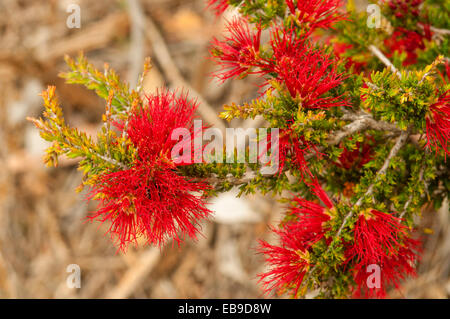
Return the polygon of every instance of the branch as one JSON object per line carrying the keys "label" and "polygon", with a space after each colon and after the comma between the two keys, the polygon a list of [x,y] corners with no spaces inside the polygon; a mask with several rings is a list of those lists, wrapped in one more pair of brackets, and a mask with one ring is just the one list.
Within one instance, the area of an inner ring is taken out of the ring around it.
{"label": "branch", "polygon": [[437,28],[432,26],[430,26],[430,31],[443,35],[450,35],[450,30]]}
{"label": "branch", "polygon": [[361,206],[363,201],[367,196],[371,196],[373,193],[375,185],[378,181],[382,175],[385,175],[391,161],[395,157],[407,140],[411,131],[409,130],[405,131],[402,131],[396,142],[392,148],[388,156],[380,169],[376,174],[375,180],[368,188],[365,194],[359,198],[357,202],[355,203],[350,211],[344,219],[343,222],[336,235],[336,237],[339,237],[348,219],[351,218],[357,208]]}
{"label": "branch", "polygon": [[369,50],[378,58],[389,68],[400,78],[402,77],[401,72],[396,69],[396,68],[390,61],[378,48],[373,45],[369,45]]}
{"label": "branch", "polygon": [[[91,149],[91,152],[96,155],[93,155],[104,161],[122,169],[129,169],[129,167],[122,163],[108,156],[101,155]],[[71,144],[66,140],[71,147],[80,151],[84,151],[81,147]],[[70,152],[71,150],[68,148],[63,148],[66,152]]]}
{"label": "branch", "polygon": [[[87,146],[92,154],[97,157],[106,162],[122,169],[127,169],[130,168],[126,165],[108,156],[102,155],[100,154],[89,146]],[[81,152],[85,152],[86,150],[81,147],[70,142],[62,131],[62,128],[58,125],[56,124],[57,129],[59,134],[64,137],[66,143],[72,148],[77,150]],[[71,151],[70,148],[64,148],[62,149],[66,151],[66,153]]]}
{"label": "branch", "polygon": [[341,130],[336,132],[334,137],[328,140],[328,145],[336,145],[346,137],[355,133],[363,130],[369,128],[374,130],[383,131],[387,131],[398,132],[400,131],[395,124],[393,124],[383,121],[378,121],[373,118],[371,114],[363,112],[358,114],[356,113],[348,112],[341,118],[344,120],[349,120],[354,122],[345,125]]}
{"label": "branch", "polygon": [[[119,167],[123,169],[128,169],[129,167],[123,163],[120,162],[111,157],[99,154],[98,151],[94,150],[90,145],[84,145],[84,147],[75,144],[70,141],[64,133],[62,127],[55,121],[56,115],[49,110],[49,115],[48,119],[53,121],[55,129],[60,136],[64,138],[64,142],[66,143],[67,147],[62,147],[62,151],[66,153],[72,152],[70,148],[78,150],[81,153],[85,153],[87,149],[95,156],[100,159],[114,166]],[[27,117],[26,119],[31,122],[39,129],[45,130],[48,134],[56,135],[53,131],[48,128],[39,120],[31,117]],[[56,140],[56,142],[60,144],[60,142]]]}
{"label": "branch", "polygon": [[226,182],[234,186],[238,186],[249,182],[256,176],[253,172],[251,172],[244,174],[243,178],[238,178],[231,175],[224,177],[219,177],[215,175],[210,176],[205,178],[194,178],[191,180],[198,181],[205,181],[212,185],[216,185],[217,184]]}

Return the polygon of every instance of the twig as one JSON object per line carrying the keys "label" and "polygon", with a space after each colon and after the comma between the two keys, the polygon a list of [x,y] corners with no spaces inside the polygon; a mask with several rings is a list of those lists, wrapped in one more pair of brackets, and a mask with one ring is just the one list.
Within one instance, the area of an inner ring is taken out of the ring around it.
{"label": "twig", "polygon": [[[425,165],[423,165],[420,170],[419,175],[419,180],[424,183],[425,189],[425,193],[420,196],[422,197],[426,195],[424,194],[428,194],[427,187],[427,186],[423,178],[424,177]],[[412,201],[414,192],[408,197],[408,198],[407,202],[405,204],[402,212],[399,216],[400,220],[406,213],[408,208]]]}
{"label": "twig", "polygon": [[369,45],[369,50],[378,58],[389,68],[400,78],[402,77],[401,72],[399,72],[396,68],[390,61],[378,48],[373,45]]}
{"label": "twig", "polygon": [[246,172],[242,178],[238,178],[231,175],[224,177],[218,177],[215,175],[203,178],[193,178],[190,180],[194,181],[198,181],[207,182],[213,185],[220,183],[226,182],[234,186],[238,186],[249,182],[253,179],[255,178],[255,174],[252,172]]}
{"label": "twig", "polygon": [[[430,26],[430,31],[435,34],[432,34],[433,38],[438,38],[443,39],[442,35],[443,36],[450,35],[450,30],[446,29],[437,28],[432,26]],[[426,29],[423,27],[425,26],[421,24],[418,25],[422,30]]]}
{"label": "twig", "polygon": [[[109,163],[115,166],[117,166],[123,169],[128,169],[128,167],[124,164],[114,159],[107,156],[102,155],[97,152],[90,147],[88,145],[88,147],[92,153],[93,154],[104,161]],[[81,147],[72,143],[71,142],[65,135],[62,130],[61,126],[55,122],[54,122],[57,129],[60,135],[64,137],[67,144],[76,149],[82,152],[86,151]],[[52,118],[56,117],[56,115],[52,113]],[[70,151],[70,149],[64,148],[66,151]],[[33,121],[34,120],[30,118],[30,120],[32,120]]]}
{"label": "twig", "polygon": [[383,131],[400,132],[396,125],[383,121],[378,121],[373,118],[369,113],[355,114],[357,113],[347,113],[341,118],[344,120],[349,120],[353,121],[342,128],[342,129],[335,133],[334,137],[328,140],[328,145],[336,145],[346,137],[355,133],[363,130],[369,128],[374,130]]}
{"label": "twig", "polygon": [[450,30],[446,29],[442,29],[431,26],[430,27],[430,31],[432,31],[432,32],[444,35],[450,35]]}
{"label": "twig", "polygon": [[[92,153],[97,157],[101,159],[106,162],[123,169],[128,169],[128,166],[110,157],[99,154],[89,146],[87,146]],[[54,122],[59,134],[64,137],[66,143],[71,147],[82,152],[85,152],[86,150],[79,146],[72,143],[66,136],[63,132],[61,126]],[[35,119],[30,117],[25,118],[35,124],[39,121]],[[70,148],[65,147],[61,149],[66,152],[71,152]],[[51,113],[53,119],[56,115]]]}
{"label": "twig", "polygon": [[[363,131],[367,129],[371,129],[381,131],[388,131],[394,133],[392,136],[398,135],[401,131],[396,125],[383,121],[378,121],[373,118],[370,113],[365,113],[359,114],[347,111],[344,111],[344,115],[341,119],[352,121],[352,122],[344,126],[339,130],[333,133],[335,134],[327,140],[327,146],[334,146],[339,144],[343,139],[356,133]],[[312,153],[305,156],[306,161],[310,159],[315,155]],[[321,151],[325,150],[325,147],[318,147],[317,151],[321,152]]]}
{"label": "twig", "polygon": [[[117,161],[114,159],[108,156],[101,155],[99,154],[94,152],[94,150],[90,150],[94,153],[95,153],[95,156],[102,160],[115,166],[124,169],[128,169],[129,167],[122,163]],[[71,144],[70,145],[71,147],[80,151],[84,151],[81,147]],[[70,152],[71,150],[68,148],[64,148],[62,149],[66,152]],[[66,142],[70,143],[69,141]]]}
{"label": "twig", "polygon": [[132,89],[136,88],[138,81],[139,74],[141,70],[144,59],[144,39],[145,39],[143,30],[145,23],[145,18],[142,12],[143,12],[142,7],[139,0],[128,0],[128,10],[131,32],[131,41],[130,45],[129,56],[130,68],[128,76],[128,81]]}

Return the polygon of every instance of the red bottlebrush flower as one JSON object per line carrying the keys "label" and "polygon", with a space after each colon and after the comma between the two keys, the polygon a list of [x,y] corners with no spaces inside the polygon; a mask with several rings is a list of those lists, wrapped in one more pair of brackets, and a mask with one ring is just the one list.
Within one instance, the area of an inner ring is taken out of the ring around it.
{"label": "red bottlebrush flower", "polygon": [[259,252],[265,255],[265,261],[269,264],[270,270],[264,273],[258,275],[263,286],[265,293],[268,293],[273,290],[280,294],[290,290],[294,290],[294,295],[297,295],[305,275],[310,267],[307,253],[303,251],[303,241],[296,238],[296,233],[289,233],[283,230],[273,230],[278,236],[281,242],[281,246],[271,245],[264,241],[260,241]]}
{"label": "red bottlebrush flower", "polygon": [[269,264],[270,270],[264,273],[258,275],[266,293],[272,290],[282,293],[289,291],[295,296],[297,295],[305,275],[310,267],[309,254],[309,250],[313,244],[322,239],[327,229],[324,225],[330,218],[325,208],[318,204],[299,198],[293,199],[299,206],[293,206],[288,214],[293,220],[282,225],[282,228],[273,230],[280,240],[280,246],[271,245],[264,241],[260,241],[259,252],[265,255],[266,262]]}
{"label": "red bottlebrush flower", "polygon": [[318,28],[330,28],[336,22],[345,18],[344,14],[337,12],[338,8],[342,6],[343,2],[340,0],[311,0],[307,1],[297,0],[286,0],[286,3],[290,11],[296,18],[296,23],[302,24],[311,31]]}
{"label": "red bottlebrush flower", "polygon": [[[358,288],[354,292],[355,297],[385,297],[387,288],[392,285],[398,288],[400,281],[407,275],[415,275],[414,263],[417,259],[417,251],[420,249],[418,241],[411,239],[407,227],[401,224],[401,220],[391,215],[371,209],[365,212],[359,216],[354,228],[354,241],[346,252],[347,262],[353,261],[354,278]],[[371,265],[375,265],[380,267],[380,278],[378,287],[369,287],[367,280],[370,273],[367,268]]]}
{"label": "red bottlebrush flower", "polygon": [[337,65],[330,55],[325,54],[317,48],[314,48],[302,38],[298,39],[293,31],[281,31],[275,29],[272,35],[272,39],[271,43],[273,51],[273,55],[268,64],[271,72],[276,74],[276,80],[285,85],[292,97],[300,99],[301,106],[305,108],[327,108],[339,106],[343,106],[348,104],[341,96],[333,97],[332,96],[324,97],[326,93],[340,85],[344,78],[342,74],[337,73]]}
{"label": "red bottlebrush flower", "polygon": [[215,73],[216,77],[223,81],[227,79],[242,76],[251,73],[251,68],[260,65],[260,59],[258,58],[260,47],[261,28],[257,26],[256,32],[251,31],[248,22],[243,18],[237,18],[227,24],[226,28],[229,34],[224,40],[220,41],[214,37],[213,42],[213,48],[211,49],[211,53],[215,58],[218,63],[222,66],[221,70]]}
{"label": "red bottlebrush flower", "polygon": [[172,131],[178,128],[186,128],[192,133],[191,140],[194,134],[192,122],[197,105],[194,101],[189,101],[186,94],[181,94],[178,98],[174,93],[167,91],[163,91],[153,95],[147,96],[147,104],[145,108],[141,110],[136,110],[128,119],[127,133],[134,146],[138,149],[140,159],[149,162],[158,160],[163,156],[170,157],[170,153],[174,145],[179,142],[171,139]]}
{"label": "red bottlebrush flower", "polygon": [[450,142],[449,144],[450,136],[450,90],[448,90],[440,95],[438,101],[430,106],[429,113],[426,118],[426,128],[427,142],[426,146],[430,149],[434,149],[436,153],[440,150],[444,150],[444,155],[450,155]]}
{"label": "red bottlebrush flower", "polygon": [[201,192],[209,188],[206,183],[192,182],[181,176],[177,175],[170,165],[153,166],[146,163],[140,163],[129,169],[112,173],[102,176],[91,194],[100,200],[100,206],[96,213],[89,217],[92,220],[97,220],[101,222],[109,221],[111,225],[108,231],[118,240],[119,247],[125,251],[129,243],[135,242],[139,236],[143,236],[148,244],[163,245],[167,239],[174,239],[178,244],[186,236],[196,239],[199,221],[206,218],[210,213],[200,195],[195,195],[194,192]]}
{"label": "red bottlebrush flower", "polygon": [[208,4],[207,7],[213,9],[216,15],[216,16],[220,16],[229,6],[228,0],[208,0]]}
{"label": "red bottlebrush flower", "polygon": [[[177,98],[174,93],[164,91],[154,95],[148,96],[148,104],[141,109],[133,110],[129,118],[129,123],[126,129],[129,137],[135,147],[138,151],[138,155],[131,168],[99,176],[97,184],[92,187],[90,198],[99,200],[99,209],[88,219],[103,222],[109,221],[111,225],[108,231],[112,238],[117,239],[119,247],[125,251],[130,242],[136,242],[137,238],[143,236],[149,244],[163,245],[167,239],[172,239],[179,243],[186,236],[196,238],[199,221],[207,217],[210,212],[205,206],[201,193],[209,188],[208,184],[201,182],[194,182],[176,172],[177,166],[170,157],[172,148],[178,141],[172,141],[171,136],[172,131],[177,128],[186,128],[192,131],[192,120],[196,104],[187,100],[185,94]],[[124,129],[123,125],[118,126]]]}
{"label": "red bottlebrush flower", "polygon": [[411,65],[417,63],[417,54],[416,50],[421,49],[422,51],[425,47],[423,39],[427,37],[422,35],[417,32],[398,27],[394,32],[391,37],[390,37],[384,41],[385,46],[391,51],[385,55],[391,57],[395,51],[401,53],[405,52],[407,55],[406,59],[403,62],[403,66]]}
{"label": "red bottlebrush flower", "polygon": [[[343,147],[343,151],[339,157],[338,162],[334,164],[348,170],[354,168],[360,168],[367,163],[372,160],[372,148],[370,143],[367,141],[363,143],[356,142],[356,148],[350,151],[345,147]],[[369,138],[370,141],[373,141],[373,138]]]}

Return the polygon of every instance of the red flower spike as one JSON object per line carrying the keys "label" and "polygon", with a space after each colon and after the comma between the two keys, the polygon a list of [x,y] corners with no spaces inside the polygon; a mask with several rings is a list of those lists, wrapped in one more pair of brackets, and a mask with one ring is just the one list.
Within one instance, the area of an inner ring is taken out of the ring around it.
{"label": "red flower spike", "polygon": [[330,55],[325,54],[318,49],[314,48],[302,38],[298,39],[293,31],[289,31],[274,29],[272,33],[272,39],[271,44],[273,51],[273,55],[265,69],[270,69],[270,72],[277,74],[276,80],[285,85],[292,97],[299,98],[302,107],[307,108],[319,108],[323,109],[332,107],[347,106],[348,102],[343,100],[341,96],[333,97],[323,97],[323,95],[341,84],[344,78],[342,74],[337,73],[337,65]]}
{"label": "red flower spike", "polygon": [[[357,287],[354,292],[355,297],[385,297],[387,288],[393,285],[398,288],[400,280],[406,275],[415,275],[414,263],[418,258],[416,253],[419,249],[419,242],[410,238],[407,226],[402,225],[400,219],[388,214],[374,210],[370,210],[360,215],[354,227],[354,241],[346,252],[347,262],[353,262],[354,277]],[[368,287],[367,280],[369,275],[368,270],[368,265],[376,265],[380,267],[380,286],[372,288]]]}
{"label": "red flower spike", "polygon": [[227,24],[226,28],[229,34],[224,40],[220,41],[214,37],[213,42],[213,48],[211,49],[211,53],[222,67],[220,71],[216,72],[214,75],[222,81],[232,78],[243,76],[250,73],[260,73],[258,72],[251,72],[251,68],[254,67],[260,66],[261,62],[258,56],[260,47],[261,28],[257,26],[256,32],[251,31],[248,22],[243,18],[237,18]]}
{"label": "red flower spike", "polygon": [[427,142],[426,147],[430,149],[434,149],[436,153],[440,150],[444,151],[444,156],[450,155],[450,90],[447,90],[446,92],[440,95],[438,101],[430,106],[429,113],[426,118],[426,128]]}
{"label": "red flower spike", "polygon": [[[117,239],[119,248],[125,251],[129,243],[136,242],[138,237],[143,236],[148,244],[163,245],[168,239],[172,239],[179,244],[185,237],[195,238],[199,230],[198,224],[200,220],[207,218],[210,213],[200,193],[210,188],[208,184],[201,182],[194,182],[176,173],[176,166],[184,164],[175,164],[170,157],[172,147],[178,142],[171,139],[171,132],[177,128],[187,128],[192,133],[192,121],[197,104],[187,100],[186,95],[176,96],[173,92],[163,91],[158,94],[147,96],[148,103],[141,109],[135,109],[130,116],[127,131],[129,138],[138,151],[138,157],[131,168],[99,176],[98,182],[93,188],[89,196],[99,200],[98,210],[92,215],[88,217],[91,221],[110,222],[111,226],[108,230],[112,238]],[[119,128],[124,128],[124,124],[119,124]]]}
{"label": "red flower spike", "polygon": [[339,7],[341,7],[344,3],[340,0],[310,0],[306,1],[300,0],[286,0],[286,3],[290,11],[296,18],[296,23],[299,23],[303,25],[308,29],[312,31],[318,28],[330,28],[335,23],[345,18],[344,14],[337,12]]}
{"label": "red flower spike", "polygon": [[163,153],[169,158],[173,146],[179,142],[171,139],[172,131],[178,128],[187,128],[193,135],[193,130],[192,123],[197,105],[194,101],[189,101],[186,94],[181,94],[178,98],[174,93],[164,90],[154,95],[147,96],[147,104],[145,108],[141,110],[136,110],[129,118],[129,123],[127,129],[127,133],[134,146],[137,147],[139,155],[141,160],[149,161],[156,161]]}
{"label": "red flower spike", "polygon": [[217,17],[218,16],[219,16],[228,9],[229,5],[228,0],[208,0],[208,4],[207,7],[213,9]]}
{"label": "red flower spike", "polygon": [[284,224],[281,229],[271,229],[279,238],[280,242],[280,246],[271,245],[263,241],[260,241],[259,252],[265,255],[266,262],[269,264],[270,270],[264,273],[258,275],[266,293],[274,290],[281,294],[289,290],[295,296],[297,295],[305,275],[310,268],[309,251],[312,245],[323,238],[326,231],[324,225],[331,217],[325,212],[325,208],[315,203],[299,198],[293,199],[299,206],[293,206],[288,214],[296,219]]}
{"label": "red flower spike", "polygon": [[142,162],[131,169],[112,173],[102,176],[92,192],[91,197],[96,195],[100,196],[100,202],[98,210],[88,218],[102,222],[112,223],[108,231],[113,239],[117,239],[119,248],[125,251],[130,243],[136,243],[136,239],[141,236],[145,238],[148,244],[163,245],[168,239],[172,239],[179,244],[186,237],[195,238],[199,231],[198,226],[199,221],[208,217],[210,213],[200,195],[192,194],[196,192],[202,192],[210,187],[205,183],[191,182],[173,171],[170,166],[162,167],[155,167]]}
{"label": "red flower spike", "polygon": [[313,193],[330,209],[334,206],[331,200],[328,196],[324,189],[322,188],[317,179],[318,178],[313,178],[313,182],[309,185],[311,188]]}
{"label": "red flower spike", "polygon": [[[303,240],[303,242],[306,250],[324,237],[325,233],[328,229],[323,226],[330,219],[330,215],[326,214],[326,208],[316,203],[297,197],[294,200],[298,206],[293,206],[288,214],[296,217],[296,221],[293,225],[289,225],[287,229],[294,229]],[[331,201],[321,187],[319,186],[317,194],[318,194],[330,210],[333,206]]]}
{"label": "red flower spike", "polygon": [[263,241],[259,241],[260,245],[259,249],[260,253],[264,254],[266,262],[270,265],[270,269],[268,272],[257,275],[260,277],[259,282],[261,282],[265,293],[268,293],[273,290],[280,294],[284,293],[287,290],[294,289],[294,295],[297,295],[299,289],[302,283],[304,277],[310,266],[307,255],[302,253],[302,248],[303,246],[301,241],[296,240],[295,235],[282,231],[273,230],[280,238],[283,246],[275,246]]}

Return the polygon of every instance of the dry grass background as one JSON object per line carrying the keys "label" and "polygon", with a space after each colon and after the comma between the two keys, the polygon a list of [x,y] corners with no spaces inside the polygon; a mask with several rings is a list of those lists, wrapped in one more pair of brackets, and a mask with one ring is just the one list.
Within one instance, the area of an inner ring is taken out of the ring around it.
{"label": "dry grass background", "polygon": [[[62,160],[59,168],[44,168],[41,159],[45,145],[32,125],[24,120],[26,116],[38,116],[42,110],[38,93],[50,84],[55,84],[68,121],[85,131],[96,132],[105,103],[82,87],[65,84],[56,74],[66,69],[62,58],[65,53],[74,55],[82,49],[96,66],[101,67],[106,61],[125,79],[134,84],[145,56],[152,56],[154,67],[145,80],[145,91],[150,92],[163,85],[189,86],[205,99],[202,117],[211,122],[217,121],[212,115],[226,102],[248,100],[256,96],[255,78],[218,85],[207,76],[215,67],[208,57],[207,48],[212,37],[221,33],[224,24],[205,9],[204,0],[168,0],[114,1],[0,0],[0,166],[0,298],[262,298],[255,275],[264,269],[262,258],[254,252],[257,238],[267,238],[267,224],[279,221],[282,208],[274,199],[256,196],[235,201],[230,195],[221,197],[212,204],[217,216],[203,225],[203,236],[196,242],[188,241],[179,248],[170,246],[160,249],[148,247],[130,248],[127,254],[117,252],[105,233],[107,227],[83,222],[84,218],[96,205],[85,202],[74,190],[82,180],[73,160]],[[448,298],[450,294],[450,222],[447,206],[439,212],[424,209],[421,230],[425,239],[425,252],[419,268],[419,277],[406,281],[400,297],[417,298]],[[81,5],[82,29],[70,29],[66,27],[67,7],[71,2]],[[68,264],[79,264],[82,272],[81,289],[69,289],[66,285]],[[232,126],[248,126],[256,123],[235,121]],[[432,229],[432,234],[425,234],[424,228]]]}

